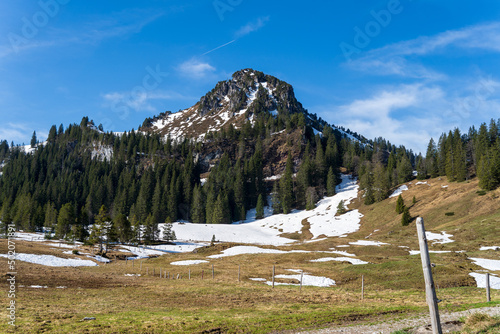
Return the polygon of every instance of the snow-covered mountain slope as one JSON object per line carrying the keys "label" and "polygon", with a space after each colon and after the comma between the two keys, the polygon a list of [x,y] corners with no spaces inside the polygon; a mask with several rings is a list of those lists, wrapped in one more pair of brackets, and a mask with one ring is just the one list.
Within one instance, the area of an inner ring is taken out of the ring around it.
{"label": "snow-covered mountain slope", "polygon": [[[204,225],[181,222],[174,223],[173,229],[178,239],[183,240],[210,241],[214,235],[217,240],[227,242],[237,242],[242,243],[279,246],[297,242],[294,240],[286,238],[280,234],[300,232],[303,227],[302,222],[306,218],[310,224],[310,231],[313,235],[313,240],[321,236],[336,237],[343,236],[358,230],[360,226],[360,220],[362,216],[356,209],[336,217],[338,203],[343,200],[346,206],[357,197],[358,187],[355,180],[346,175],[342,175],[342,182],[337,188],[337,194],[331,197],[327,197],[320,201],[315,209],[310,211],[296,210],[289,214],[270,215],[272,210],[266,210],[266,217],[260,220],[252,219],[252,209],[249,213],[248,219],[242,222],[229,225]],[[164,229],[160,225],[160,231]]]}

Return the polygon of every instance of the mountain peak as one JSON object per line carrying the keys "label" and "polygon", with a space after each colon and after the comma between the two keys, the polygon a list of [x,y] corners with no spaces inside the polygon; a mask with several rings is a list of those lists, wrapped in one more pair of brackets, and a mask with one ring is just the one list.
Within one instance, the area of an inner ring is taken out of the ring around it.
{"label": "mountain peak", "polygon": [[214,132],[231,125],[236,128],[242,128],[248,121],[253,125],[257,114],[267,113],[275,117],[282,113],[291,114],[300,112],[308,113],[296,99],[291,85],[274,77],[252,69],[248,68],[234,72],[231,80],[220,81],[214,88],[204,96],[194,106],[176,113],[163,113],[158,116],[146,120],[141,130],[153,132],[176,139],[189,137],[199,140],[203,139],[208,132]]}

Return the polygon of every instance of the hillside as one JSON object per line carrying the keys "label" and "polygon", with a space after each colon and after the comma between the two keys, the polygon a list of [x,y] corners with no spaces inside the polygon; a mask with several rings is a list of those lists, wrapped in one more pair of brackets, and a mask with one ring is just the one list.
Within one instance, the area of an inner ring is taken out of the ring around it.
{"label": "hillside", "polygon": [[[246,224],[223,226],[215,225],[221,238],[229,242],[208,244],[179,241],[174,244],[151,246],[145,249],[127,246],[109,253],[110,263],[87,267],[63,268],[17,261],[19,290],[17,295],[24,301],[18,324],[26,333],[40,331],[53,332],[98,331],[102,333],[145,331],[161,327],[155,332],[259,332],[264,333],[287,330],[374,323],[391,319],[407,319],[427,312],[415,225],[401,226],[400,217],[395,211],[396,201],[395,197],[368,206],[363,203],[363,193],[348,186],[349,179],[345,178],[338,194],[318,204],[318,211],[300,211],[285,215],[270,216],[260,224],[252,219]],[[402,193],[413,217],[420,215],[425,219],[434,274],[441,312],[457,311],[477,307],[498,305],[500,286],[499,232],[499,190],[478,194],[478,180],[450,184],[446,178],[434,178],[417,184],[416,180],[406,183],[409,189]],[[88,260],[89,247],[78,243],[68,244],[51,241],[32,241],[38,235],[21,233],[16,241],[17,253],[38,255],[49,254],[59,258]],[[205,240],[212,234],[211,225],[201,225],[200,229],[190,230],[187,223],[174,224],[174,230],[183,238],[193,238],[204,233]],[[492,274],[492,303],[484,303],[483,279],[485,271]],[[321,232],[317,229],[330,215],[344,226],[352,225],[354,229],[333,234],[336,225],[326,224]],[[347,214],[337,216],[329,209],[342,198],[351,199]],[[276,239],[266,241],[260,233],[276,229]],[[240,243],[237,229],[252,242],[260,245]],[[363,274],[365,285],[364,300],[360,300],[360,281]],[[357,226],[348,217],[358,209],[360,213]],[[130,252],[147,258],[124,261],[124,255],[134,258]],[[275,288],[270,287],[273,265],[276,269]],[[0,242],[1,254],[7,251],[6,240]],[[408,323],[401,322],[395,329],[408,328]],[[89,316],[96,317],[94,321],[77,321]],[[298,287],[303,270],[303,288]],[[52,306],[62,304],[66,307],[57,310]],[[75,255],[67,248],[78,250],[80,255]],[[417,201],[411,206],[413,195]],[[157,254],[148,259],[147,254]]]}
{"label": "hillside", "polygon": [[256,210],[257,218],[263,218],[263,207],[271,205],[274,214],[313,208],[318,200],[335,193],[335,188],[341,180],[339,170],[346,165],[347,171],[356,175],[362,162],[369,160],[375,151],[383,158],[391,156],[395,164],[389,168],[398,169],[393,182],[411,177],[414,154],[403,147],[397,147],[378,137],[376,143],[346,129],[336,127],[309,113],[296,98],[292,86],[276,78],[251,69],[234,72],[231,80],[220,82],[193,106],[177,113],[166,113],[145,120],[142,128],[117,135],[108,132],[84,116],[80,123],[51,128],[46,142],[38,143],[34,132],[31,145],[10,147],[6,141],[0,141],[0,221],[7,223],[14,222],[17,229],[55,232],[56,237],[90,242],[92,232],[89,227],[112,219],[111,229],[101,233],[111,233],[115,241],[149,243],[158,242],[159,224],[181,220],[201,224],[225,224],[245,220],[249,210]]}

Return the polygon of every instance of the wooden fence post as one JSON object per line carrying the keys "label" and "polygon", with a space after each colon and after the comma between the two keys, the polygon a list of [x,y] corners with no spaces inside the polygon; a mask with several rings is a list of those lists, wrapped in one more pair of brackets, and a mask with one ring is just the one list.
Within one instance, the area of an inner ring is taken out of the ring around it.
{"label": "wooden fence post", "polygon": [[361,299],[364,300],[364,275],[362,275],[362,282],[361,295]]}
{"label": "wooden fence post", "polygon": [[191,270],[189,267],[189,280],[191,280]]}
{"label": "wooden fence post", "polygon": [[240,277],[241,271],[241,267],[239,264],[238,269],[238,282],[239,282],[242,280],[240,279],[241,275]]}
{"label": "wooden fence post", "polygon": [[299,291],[303,290],[302,289],[303,281],[303,270],[301,270],[301,276],[300,283],[300,287]]}
{"label": "wooden fence post", "polygon": [[425,282],[427,303],[429,307],[432,329],[434,334],[442,334],[438,307],[437,303],[438,303],[437,299],[432,275],[431,266],[424,224],[423,218],[418,217],[416,223],[419,242],[420,248],[421,258]]}
{"label": "wooden fence post", "polygon": [[490,275],[488,272],[486,275],[486,288],[487,302],[490,302],[491,301],[490,290]]}
{"label": "wooden fence post", "polygon": [[273,265],[272,276],[272,288],[276,287],[275,286],[275,265]]}

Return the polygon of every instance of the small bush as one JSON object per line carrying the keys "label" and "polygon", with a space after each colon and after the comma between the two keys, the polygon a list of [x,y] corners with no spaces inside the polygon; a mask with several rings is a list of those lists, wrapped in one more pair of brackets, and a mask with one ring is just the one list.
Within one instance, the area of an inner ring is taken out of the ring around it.
{"label": "small bush", "polygon": [[72,254],[77,255],[79,255],[79,251],[77,249],[73,249],[72,252]]}
{"label": "small bush", "polygon": [[479,195],[477,196],[482,196],[486,195],[486,191],[485,190],[482,190],[475,192]]}
{"label": "small bush", "polygon": [[454,212],[446,212],[445,215],[448,216],[454,216]]}

